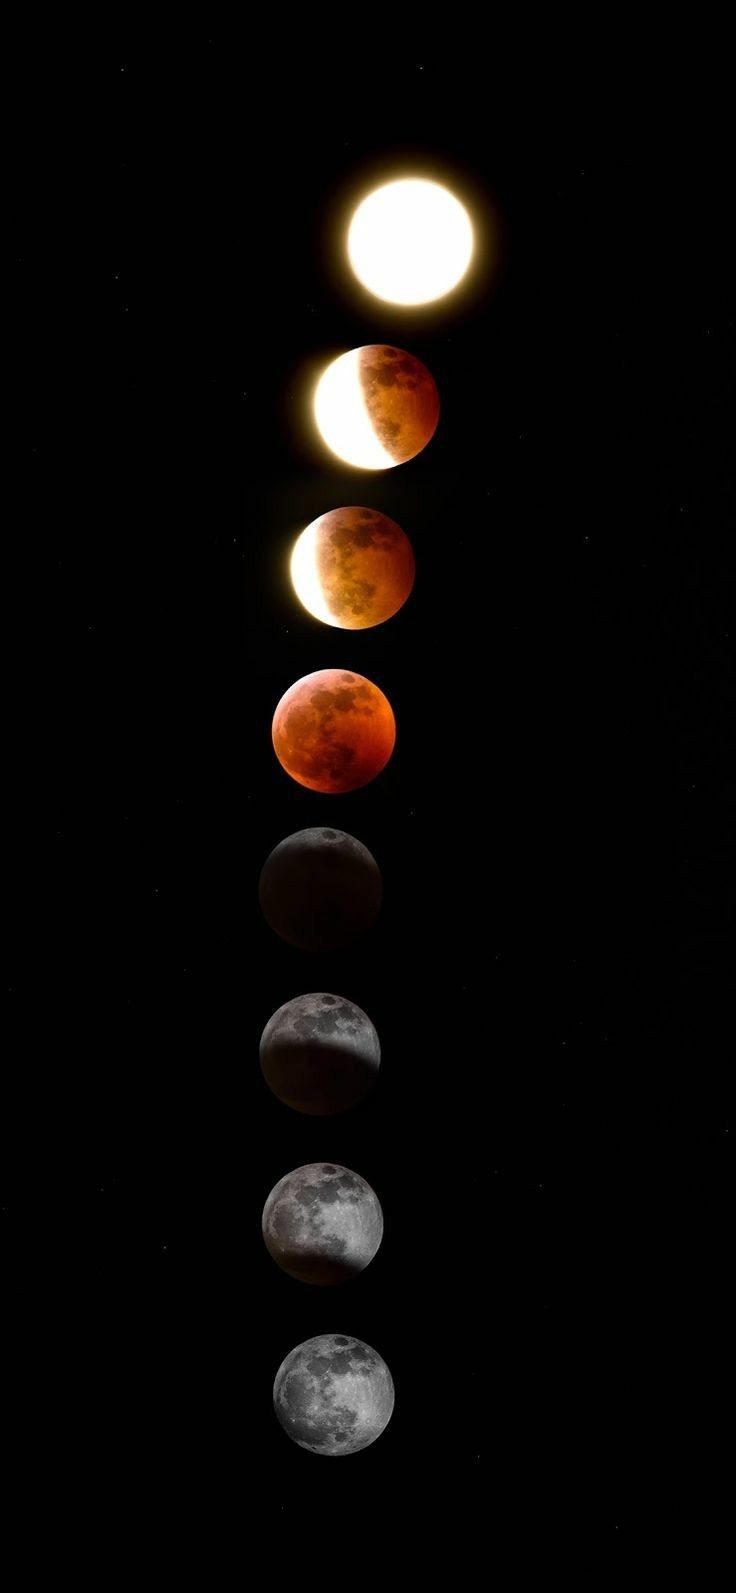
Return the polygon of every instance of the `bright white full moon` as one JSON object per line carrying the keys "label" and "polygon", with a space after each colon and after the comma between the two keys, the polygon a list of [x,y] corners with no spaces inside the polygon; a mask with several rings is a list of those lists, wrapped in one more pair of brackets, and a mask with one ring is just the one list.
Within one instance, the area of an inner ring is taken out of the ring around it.
{"label": "bright white full moon", "polygon": [[358,207],[349,226],[347,248],[352,269],[365,288],[384,301],[405,305],[420,305],[434,301],[452,290],[465,274],[473,252],[473,229],[466,209],[447,188],[427,179],[408,178],[394,181],[374,191]]}

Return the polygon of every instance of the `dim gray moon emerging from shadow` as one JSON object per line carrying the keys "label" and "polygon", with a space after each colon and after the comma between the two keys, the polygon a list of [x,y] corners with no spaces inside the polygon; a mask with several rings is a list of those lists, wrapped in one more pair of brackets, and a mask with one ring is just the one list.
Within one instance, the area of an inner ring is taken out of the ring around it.
{"label": "dim gray moon emerging from shadow", "polygon": [[333,1115],[347,1110],[365,1098],[377,1081],[381,1057],[379,1037],[371,1020],[361,1008],[345,998],[325,992],[302,994],[287,1002],[274,1013],[264,1028],[260,1043],[260,1065],[266,1083],[279,1100],[293,1109],[311,1115]]}
{"label": "dim gray moon emerging from shadow", "polygon": [[309,1285],[341,1285],[358,1276],[373,1259],[380,1245],[383,1233],[383,1217],[380,1203],[372,1188],[359,1174],[339,1164],[315,1163],[298,1167],[281,1178],[267,1198],[262,1215],[262,1233],[267,1250],[277,1265],[291,1277]]}

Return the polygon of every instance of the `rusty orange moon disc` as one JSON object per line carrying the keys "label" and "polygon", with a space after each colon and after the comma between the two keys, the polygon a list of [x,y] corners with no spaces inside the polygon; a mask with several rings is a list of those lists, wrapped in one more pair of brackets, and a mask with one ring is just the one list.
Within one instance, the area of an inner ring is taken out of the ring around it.
{"label": "rusty orange moon disc", "polygon": [[383,692],[367,678],[344,670],[328,669],[312,673],[296,681],[280,699],[273,718],[272,739],[277,758],[287,773],[298,783],[321,793],[343,793],[365,786],[383,770],[393,751],[396,733],[393,711]]}

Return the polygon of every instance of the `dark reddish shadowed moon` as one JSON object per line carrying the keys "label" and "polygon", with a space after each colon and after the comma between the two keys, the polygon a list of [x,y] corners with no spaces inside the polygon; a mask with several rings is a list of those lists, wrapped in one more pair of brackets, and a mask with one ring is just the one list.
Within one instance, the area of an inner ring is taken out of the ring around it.
{"label": "dark reddish shadowed moon", "polygon": [[263,866],[259,882],[259,899],[262,912],[271,929],[289,944],[304,950],[317,952],[342,950],[373,925],[380,909],[383,888],[380,870],[371,852],[352,835],[335,829],[313,827],[296,832],[286,837],[273,849]]}
{"label": "dark reddish shadowed moon", "polygon": [[380,624],[395,614],[407,600],[414,582],[415,562],[411,544],[400,526],[386,515],[369,508],[353,506],[335,509],[324,514],[307,526],[296,542],[291,559],[291,577],[298,599],[314,617],[332,626],[349,629],[367,628]]}
{"label": "dark reddish shadowed moon", "polygon": [[275,711],[272,728],[273,744],[279,763],[294,780],[314,791],[337,794],[355,790],[367,784],[383,770],[393,751],[396,736],[394,715],[387,699],[377,686],[363,677],[344,670],[330,669],[312,673],[295,682],[281,699]]}

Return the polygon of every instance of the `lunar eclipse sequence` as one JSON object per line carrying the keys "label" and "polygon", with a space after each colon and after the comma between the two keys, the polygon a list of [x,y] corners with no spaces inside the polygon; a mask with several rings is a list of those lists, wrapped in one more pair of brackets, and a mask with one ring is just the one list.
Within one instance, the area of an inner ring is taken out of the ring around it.
{"label": "lunar eclipse sequence", "polygon": [[[272,715],[272,747],[284,775],[303,789],[307,818],[310,792],[344,797],[380,778],[393,753],[397,732],[393,709],[380,684],[363,676],[353,640],[341,668],[317,668],[286,688]],[[317,431],[328,451],[357,472],[389,471],[417,457],[432,440],[440,417],[440,397],[432,374],[413,353],[384,342],[347,350],[329,363],[317,381],[312,407]],[[433,302],[452,290],[466,273],[473,251],[473,230],[465,208],[444,186],[409,175],[376,190],[356,205],[348,231],[346,253],[358,283],[376,300],[409,307]],[[290,571],[295,597],[316,622],[352,633],[389,622],[411,596],[415,573],[414,549],[402,526],[364,502],[369,493],[359,491],[360,503],[328,508],[303,529],[292,548]],[[262,915],[278,939],[306,954],[345,951],[372,929],[380,912],[384,885],[378,863],[361,841],[341,828],[306,826],[278,842],[262,866],[258,890]],[[262,1238],[275,1264],[299,1285],[330,1289],[360,1278],[382,1243],[384,1220],[379,1196],[359,1173],[336,1161],[307,1164],[284,1172],[267,1197],[262,1216]],[[270,1017],[260,1040],[260,1064],[265,1083],[286,1109],[328,1119],[359,1107],[378,1082],[381,1044],[371,1018],[343,994],[309,991],[294,995]],[[299,1447],[315,1454],[341,1456],[365,1449],[379,1438],[393,1415],[394,1385],[389,1369],[376,1349],[349,1334],[328,1332],[293,1347],[276,1374],[273,1391],[274,1412],[283,1430]]]}

